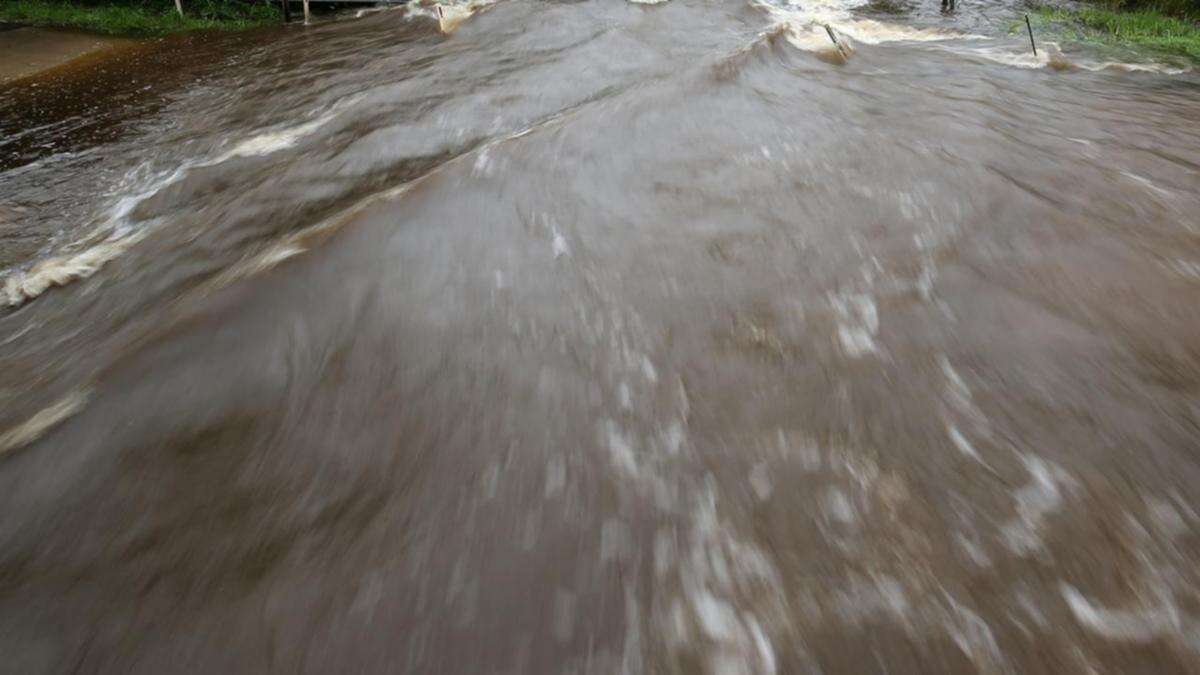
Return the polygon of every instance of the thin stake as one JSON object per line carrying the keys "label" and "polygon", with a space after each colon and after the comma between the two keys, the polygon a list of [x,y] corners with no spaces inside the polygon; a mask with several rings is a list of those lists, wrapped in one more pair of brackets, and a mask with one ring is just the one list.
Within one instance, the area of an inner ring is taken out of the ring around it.
{"label": "thin stake", "polygon": [[309,4],[309,0],[303,0],[304,25],[309,25],[310,21]]}
{"label": "thin stake", "polygon": [[1034,56],[1037,57],[1037,51],[1032,29],[1028,15],[1026,14],[1024,17],[1026,22],[1032,48]]}
{"label": "thin stake", "polygon": [[182,7],[181,0],[175,0],[175,5],[179,15],[182,19],[183,15],[183,11]]}
{"label": "thin stake", "polygon": [[835,34],[829,25],[830,24],[825,24],[825,27],[830,38],[833,43],[838,50],[839,54],[841,54],[843,58],[847,58],[845,52],[842,46],[835,36]]}

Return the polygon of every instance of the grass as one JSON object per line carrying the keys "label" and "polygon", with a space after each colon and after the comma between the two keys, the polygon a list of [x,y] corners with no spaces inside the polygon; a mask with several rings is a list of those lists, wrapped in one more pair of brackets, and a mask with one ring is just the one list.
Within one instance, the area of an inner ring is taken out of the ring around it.
{"label": "grass", "polygon": [[123,3],[109,2],[87,3],[64,0],[1,0],[0,5],[0,21],[45,26],[69,28],[110,35],[135,36],[154,36],[183,31],[206,29],[242,29],[279,23],[281,19],[279,10],[265,2],[243,2],[224,0],[182,0],[184,16],[180,17],[176,11],[172,0],[138,0]]}
{"label": "grass", "polygon": [[[1125,9],[1101,7],[1089,7],[1073,10],[1050,6],[1038,6],[1033,10],[1039,24],[1052,24],[1073,32],[1075,38],[1090,39],[1108,43],[1146,47],[1166,53],[1182,55],[1200,63],[1200,25],[1196,20],[1196,15],[1169,16],[1156,9]],[[1015,30],[1022,30],[1025,24],[1019,23]]]}

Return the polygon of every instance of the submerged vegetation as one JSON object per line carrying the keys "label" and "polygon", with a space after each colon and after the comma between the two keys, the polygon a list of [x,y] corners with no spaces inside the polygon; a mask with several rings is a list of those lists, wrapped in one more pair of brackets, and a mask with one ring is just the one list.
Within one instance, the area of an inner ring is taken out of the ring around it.
{"label": "submerged vegetation", "polygon": [[4,0],[0,5],[0,21],[75,29],[111,35],[152,36],[182,31],[205,29],[242,29],[280,22],[280,11],[265,1],[256,2],[221,0],[182,0],[184,17],[177,13],[173,0],[135,0],[122,2],[118,0],[101,0],[94,2],[72,2],[68,0]]}
{"label": "submerged vegetation", "polygon": [[[1161,3],[1149,4],[1131,1],[1068,9],[1062,7],[1043,5],[1035,8],[1035,16],[1042,25],[1049,24],[1077,39],[1146,47],[1166,53],[1184,56],[1200,62],[1200,3],[1196,0],[1167,0]],[[1021,23],[1016,29],[1025,27]]]}

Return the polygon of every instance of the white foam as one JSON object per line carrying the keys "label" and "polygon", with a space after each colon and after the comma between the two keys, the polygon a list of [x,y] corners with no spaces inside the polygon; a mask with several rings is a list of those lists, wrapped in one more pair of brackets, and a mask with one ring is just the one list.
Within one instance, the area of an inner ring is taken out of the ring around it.
{"label": "white foam", "polygon": [[859,357],[878,351],[874,340],[879,328],[879,320],[877,308],[873,297],[868,294],[852,294],[832,298],[831,303],[840,318],[837,328],[837,336],[844,352],[851,357]]}
{"label": "white foam", "polygon": [[444,33],[452,32],[458,25],[473,14],[475,10],[473,6],[469,5],[443,5],[439,4],[438,8],[439,30]]}
{"label": "white foam", "polygon": [[1140,611],[1104,609],[1092,604],[1079,591],[1069,584],[1061,583],[1060,591],[1076,619],[1082,626],[1103,637],[1110,639],[1134,642],[1147,642],[1164,635],[1177,632],[1181,629],[1181,620],[1176,610],[1169,605],[1155,610],[1146,610]]}
{"label": "white foam", "polygon": [[438,3],[420,2],[410,2],[405,5],[406,19],[411,19],[419,17],[436,20],[440,31],[445,34],[451,33],[464,21],[476,13],[493,4],[495,0],[471,0],[467,2],[455,2],[451,1]]}
{"label": "white foam", "polygon": [[558,230],[555,227],[552,231],[552,250],[554,258],[557,259],[565,255],[569,255],[570,250],[566,240]]}
{"label": "white foam", "polygon": [[704,631],[710,638],[718,642],[735,640],[739,626],[736,614],[729,604],[718,599],[706,590],[702,590],[693,597],[694,608]]}
{"label": "white foam", "polygon": [[870,581],[856,579],[847,584],[843,584],[844,590],[835,591],[838,611],[845,618],[855,624],[877,617],[880,612],[887,612],[898,621],[905,622],[910,609],[910,603],[902,585],[889,575],[874,575]]}
{"label": "white foam", "polygon": [[471,173],[475,176],[481,176],[485,177],[491,175],[492,171],[492,162],[490,156],[490,146],[485,146],[478,154]]}
{"label": "white foam", "polygon": [[991,565],[991,561],[988,555],[980,545],[960,533],[956,535],[956,542],[972,562],[980,567],[987,567]]}
{"label": "white foam", "polygon": [[291,258],[301,254],[308,250],[297,241],[292,239],[286,239],[269,246],[259,253],[250,256],[233,265],[216,277],[207,285],[208,289],[220,288],[240,279],[246,278],[269,270]]}
{"label": "white foam", "polygon": [[1097,62],[1085,58],[1069,57],[1063,53],[1059,44],[1051,41],[1038,42],[1038,52],[1035,56],[1031,50],[1016,46],[993,46],[966,48],[952,48],[953,52],[981,57],[987,60],[1016,68],[1031,69],[1049,68],[1059,70],[1077,69],[1094,72],[1109,70],[1128,72],[1142,72],[1175,75],[1189,72],[1191,68],[1182,68],[1156,63],[1129,63],[1109,61]]}
{"label": "white foam", "polygon": [[965,437],[961,433],[955,425],[949,424],[947,427],[947,432],[954,445],[963,454],[977,461],[982,462],[980,455]]}
{"label": "white foam", "polygon": [[1137,63],[1115,62],[1110,61],[1104,62],[1077,61],[1072,63],[1073,66],[1086,70],[1093,71],[1114,70],[1126,72],[1142,72],[1173,75],[1185,74],[1192,71],[1190,67],[1179,67],[1156,63]]}
{"label": "white foam", "polygon": [[332,119],[332,114],[303,124],[275,130],[257,135],[240,143],[219,159],[216,163],[235,157],[259,156],[268,154],[291,147],[296,144],[299,140],[315,131]]}
{"label": "white foam", "polygon": [[1060,508],[1064,498],[1059,484],[1070,480],[1065,473],[1037,456],[1022,455],[1021,458],[1032,479],[1029,483],[1015,492],[1017,518],[1003,526],[1003,534],[1009,548],[1019,554],[1025,554],[1041,547],[1041,542],[1039,534],[1048,515]]}
{"label": "white foam", "polygon": [[846,525],[853,524],[857,518],[855,510],[849,499],[842,490],[835,488],[830,488],[827,492],[824,498],[824,510],[832,519]]}
{"label": "white foam", "polygon": [[774,649],[763,630],[759,622],[752,614],[745,613],[744,620],[750,631],[761,663],[763,675],[774,675],[777,671]]}
{"label": "white foam", "polygon": [[630,388],[626,382],[622,382],[618,385],[617,394],[618,402],[622,409],[628,410],[632,410],[632,397]]}
{"label": "white foam", "polygon": [[1200,279],[1200,262],[1189,261],[1180,259],[1170,262],[1169,267],[1173,270],[1184,276],[1193,278]]}
{"label": "white foam", "polygon": [[948,358],[944,355],[938,355],[938,361],[939,365],[949,384],[952,392],[960,404],[969,402],[971,395],[969,388],[959,374],[953,367]]}
{"label": "white foam", "polygon": [[[128,216],[139,203],[185,177],[191,169],[217,165],[233,158],[266,155],[289,147],[331,121],[341,110],[358,100],[353,97],[339,102],[322,115],[305,123],[261,133],[237,144],[231,149],[211,159],[185,162],[169,173],[152,180],[144,188],[116,200],[99,227],[79,241],[67,247],[85,246],[80,252],[60,254],[35,263],[30,269],[11,272],[0,287],[0,301],[13,308],[39,296],[48,289],[91,277],[105,265],[121,255],[149,234],[149,226],[136,229],[130,227]],[[248,262],[247,273],[270,268],[285,259],[303,251],[289,245],[271,249],[254,261]],[[100,238],[99,244],[86,243]]]}
{"label": "white foam", "polygon": [[[843,58],[854,49],[851,41],[874,45],[892,42],[930,42],[983,37],[936,29],[923,29],[855,17],[851,10],[865,3],[861,0],[815,0],[799,3],[758,0],[757,5],[768,13],[777,27],[784,26],[787,40],[796,47],[807,51],[822,52],[836,51]],[[827,31],[827,26],[837,34],[841,49],[834,45]]]}
{"label": "white foam", "polygon": [[[710,474],[706,479],[692,508],[687,510],[691,523],[685,539],[688,549],[677,558],[673,555],[676,539],[669,533],[661,533],[656,548],[656,563],[660,577],[673,571],[677,573],[685,602],[672,601],[662,605],[674,609],[660,621],[675,645],[702,659],[708,673],[760,673],[770,675],[777,671],[775,652],[760,616],[786,622],[786,615],[777,602],[780,592],[778,574],[763,553],[750,542],[740,540],[730,523],[719,517],[716,506],[716,482]],[[764,588],[769,591],[753,602],[745,591]],[[705,653],[695,654],[698,646]],[[690,621],[684,608],[690,609]]]}
{"label": "white foam", "polygon": [[360,9],[355,12],[355,18],[361,18],[368,15],[382,12],[403,9],[405,5],[399,5],[395,6],[391,5],[385,5],[383,6]]}
{"label": "white foam", "polygon": [[11,307],[15,307],[39,296],[51,287],[66,285],[74,281],[90,277],[106,264],[120,255],[143,237],[144,233],[135,233],[123,237],[117,236],[77,253],[61,255],[41,260],[27,271],[18,270],[10,274],[4,281],[2,292],[4,302]]}
{"label": "white foam", "polygon": [[649,357],[643,354],[641,357],[641,367],[642,373],[646,380],[652,385],[657,383],[658,379],[657,371]]}
{"label": "white foam", "polygon": [[40,411],[24,422],[0,434],[0,455],[32,443],[50,430],[81,410],[90,398],[90,390],[82,389],[73,391],[46,408]]}
{"label": "white foam", "polygon": [[1145,187],[1149,190],[1161,196],[1171,196],[1171,192],[1156,185],[1148,179],[1144,177],[1122,169],[1120,173],[1127,178]]}
{"label": "white foam", "polygon": [[636,475],[638,470],[633,448],[630,442],[617,424],[611,420],[606,423],[607,442],[613,462],[617,466],[631,475]]}
{"label": "white foam", "polygon": [[683,446],[686,436],[682,423],[678,420],[673,420],[663,434],[663,440],[665,448],[670,455],[677,455]]}
{"label": "white foam", "polygon": [[974,662],[981,672],[1007,672],[1009,669],[989,625],[979,616],[947,595],[947,599],[953,612],[954,620],[947,623],[946,627],[956,645],[967,656]]}

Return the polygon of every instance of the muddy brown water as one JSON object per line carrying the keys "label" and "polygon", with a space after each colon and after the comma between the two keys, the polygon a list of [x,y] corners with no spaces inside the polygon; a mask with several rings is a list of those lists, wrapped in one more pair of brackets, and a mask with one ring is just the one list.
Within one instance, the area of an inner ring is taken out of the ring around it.
{"label": "muddy brown water", "polygon": [[89,55],[94,57],[109,56],[111,51],[129,44],[128,40],[79,33],[0,23],[0,85],[58,66]]}
{"label": "muddy brown water", "polygon": [[[16,673],[408,672],[413,673],[1187,673],[1200,661],[1200,78],[1155,56],[1064,43],[1033,62],[1023,35],[1006,34],[1019,6],[964,3],[945,16],[932,5],[792,7],[686,0],[662,3],[506,1],[487,7],[443,35],[427,10],[395,10],[309,27],[170,39],[0,94],[0,265],[6,265],[0,348],[0,671]],[[814,41],[827,22],[854,48],[845,60]]]}

